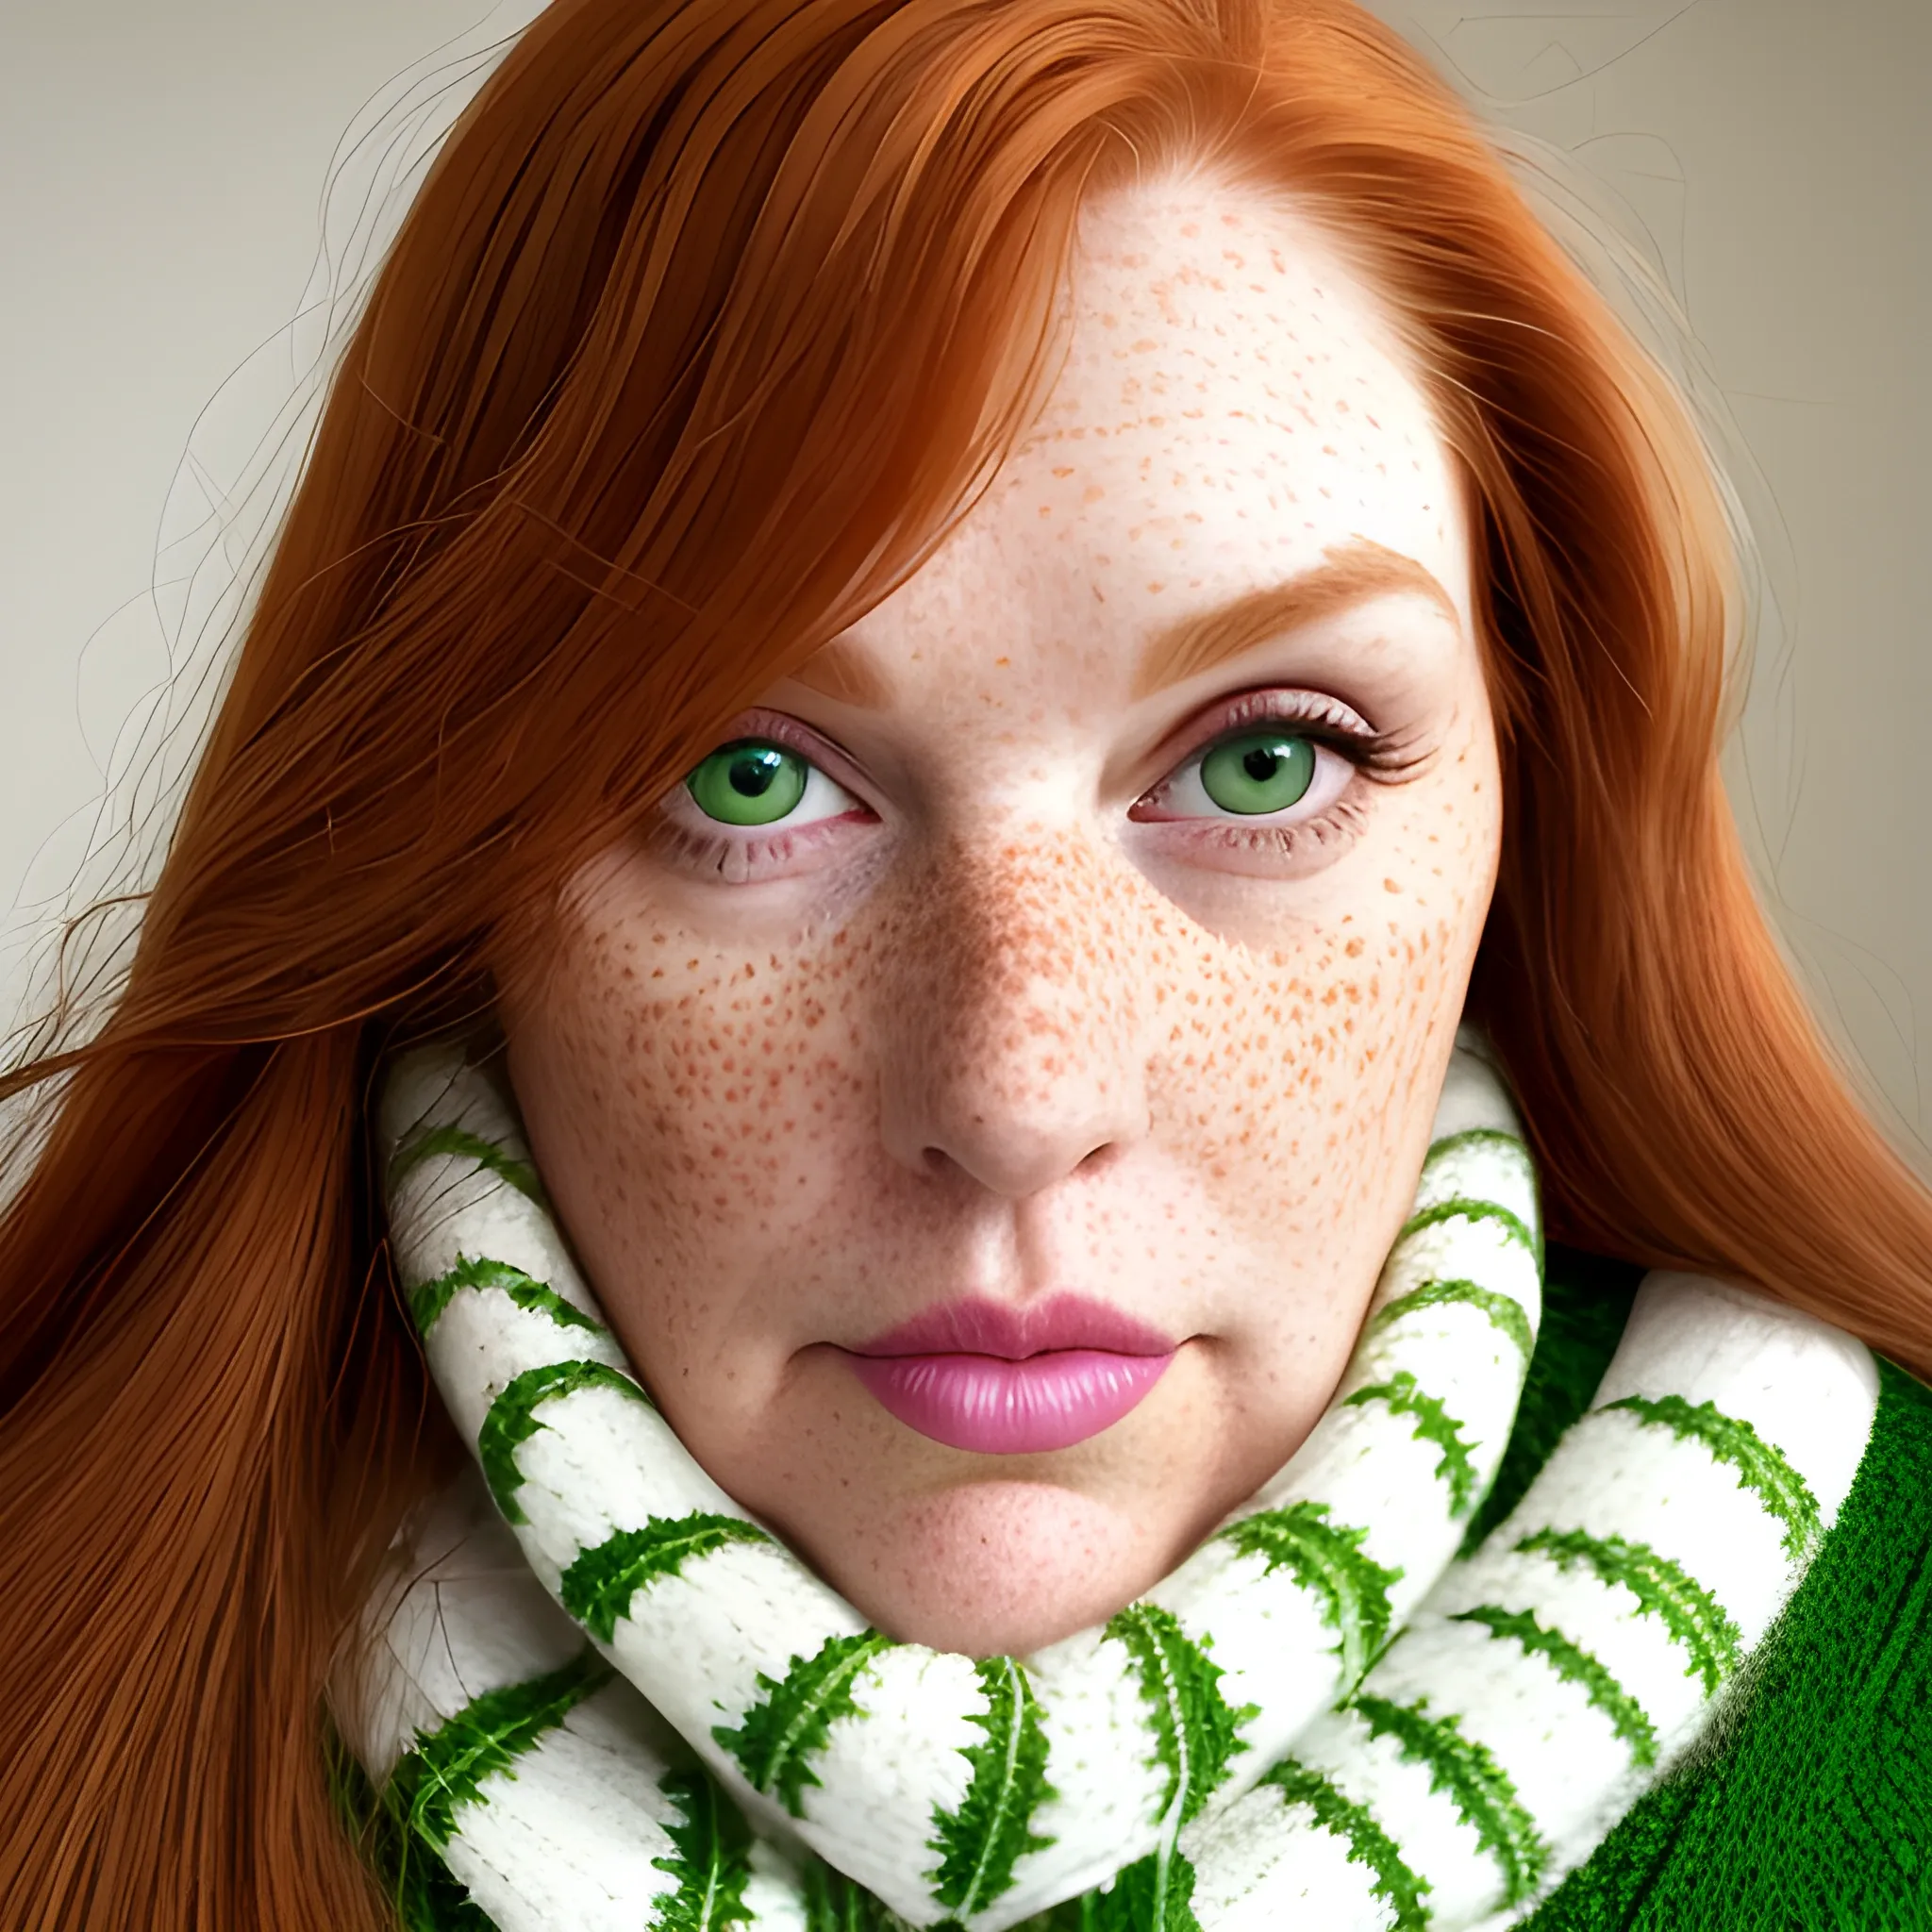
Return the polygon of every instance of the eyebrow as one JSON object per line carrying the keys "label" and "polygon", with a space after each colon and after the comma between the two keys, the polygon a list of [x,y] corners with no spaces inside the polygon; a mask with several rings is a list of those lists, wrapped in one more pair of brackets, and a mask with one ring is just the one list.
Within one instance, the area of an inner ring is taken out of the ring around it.
{"label": "eyebrow", "polygon": [[[1312,624],[1377,597],[1420,594],[1435,604],[1456,624],[1461,621],[1454,601],[1441,582],[1415,558],[1359,537],[1325,551],[1323,564],[1283,583],[1254,591],[1177,623],[1154,636],[1141,658],[1131,692],[1137,700],[1213,668],[1277,636]],[[884,708],[892,691],[885,672],[852,640],[835,637],[791,674],[795,681],[830,698],[866,709]]]}
{"label": "eyebrow", "polygon": [[1274,637],[1315,623],[1367,601],[1391,595],[1422,595],[1437,605],[1455,624],[1461,618],[1446,587],[1418,560],[1369,540],[1358,538],[1327,550],[1323,564],[1288,581],[1248,593],[1168,627],[1150,640],[1137,669],[1132,693],[1137,700],[1211,669]]}

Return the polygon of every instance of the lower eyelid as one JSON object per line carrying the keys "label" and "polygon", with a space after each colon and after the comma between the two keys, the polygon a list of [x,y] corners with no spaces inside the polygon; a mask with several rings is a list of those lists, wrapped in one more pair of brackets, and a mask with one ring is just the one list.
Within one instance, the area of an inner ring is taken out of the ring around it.
{"label": "lower eyelid", "polygon": [[1238,817],[1211,819],[1197,818],[1147,822],[1162,847],[1180,862],[1206,872],[1224,871],[1274,878],[1293,877],[1303,871],[1324,867],[1356,841],[1368,827],[1368,810],[1360,799],[1345,795],[1319,816],[1291,824],[1244,822]]}
{"label": "lower eyelid", "polygon": [[667,800],[653,830],[659,859],[677,870],[726,885],[745,884],[784,874],[791,869],[809,873],[829,860],[850,833],[877,824],[876,815],[860,801],[852,800],[852,809],[794,824],[783,820],[759,827],[732,827],[693,809],[689,816],[676,808],[675,800]]}

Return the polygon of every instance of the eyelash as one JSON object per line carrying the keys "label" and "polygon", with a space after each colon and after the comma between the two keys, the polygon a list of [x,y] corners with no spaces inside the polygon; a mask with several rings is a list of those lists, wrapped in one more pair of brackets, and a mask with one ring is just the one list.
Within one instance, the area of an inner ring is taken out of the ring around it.
{"label": "eyelash", "polygon": [[[1297,734],[1341,757],[1372,783],[1398,782],[1422,756],[1407,735],[1372,732],[1349,708],[1317,693],[1270,691],[1236,696],[1216,708],[1211,726],[1168,765],[1166,774],[1134,802],[1141,805],[1227,740],[1257,724],[1278,724],[1297,726]],[[688,870],[739,884],[784,862],[824,828],[847,823],[858,814],[849,812],[746,839],[697,828],[670,816],[667,808],[657,834],[667,857]],[[1360,826],[1361,803],[1344,794],[1319,816],[1296,824],[1243,824],[1238,818],[1165,820],[1196,841],[1205,838],[1229,849],[1287,855],[1310,841],[1319,845]],[[781,713],[753,711],[730,733],[733,739],[756,738],[782,745],[820,770],[833,784],[831,747]],[[855,797],[859,811],[872,820],[877,816]]]}
{"label": "eyelash", "polygon": [[1192,748],[1170,766],[1170,775],[1203,758],[1221,742],[1257,724],[1283,724],[1300,727],[1296,734],[1332,750],[1370,776],[1387,778],[1397,776],[1419,760],[1415,745],[1404,734],[1373,732],[1348,707],[1315,693],[1266,691],[1228,699],[1217,712],[1211,729],[1193,742]]}
{"label": "eyelash", "polygon": [[1366,823],[1365,808],[1350,785],[1317,813],[1297,821],[1257,822],[1237,816],[1139,817],[1139,809],[1182,780],[1220,745],[1261,724],[1293,726],[1294,735],[1335,754],[1371,783],[1395,783],[1421,759],[1422,753],[1411,735],[1373,732],[1352,708],[1331,698],[1307,691],[1263,691],[1224,700],[1203,733],[1190,732],[1192,747],[1168,765],[1167,774],[1139,799],[1129,815],[1142,824],[1158,824],[1166,836],[1180,840],[1198,853],[1204,846],[1236,858],[1257,858],[1267,867],[1354,837]]}

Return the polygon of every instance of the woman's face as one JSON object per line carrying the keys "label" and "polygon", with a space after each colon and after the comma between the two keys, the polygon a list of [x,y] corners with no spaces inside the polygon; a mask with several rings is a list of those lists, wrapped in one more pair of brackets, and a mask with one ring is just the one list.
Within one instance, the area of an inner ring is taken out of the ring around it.
{"label": "woman's face", "polygon": [[1104,1618],[1150,1587],[1293,1453],[1330,1398],[1414,1184],[1493,881],[1499,838],[1498,755],[1471,618],[1470,554],[1456,475],[1376,302],[1303,220],[1246,192],[1173,182],[1099,203],[1083,223],[1070,356],[1042,420],[958,531],[912,580],[732,727],[651,827],[573,882],[532,972],[503,1002],[512,1075],[545,1181],[611,1320],[681,1439],[714,1477],[893,1636],[975,1654],[1022,1653]]}

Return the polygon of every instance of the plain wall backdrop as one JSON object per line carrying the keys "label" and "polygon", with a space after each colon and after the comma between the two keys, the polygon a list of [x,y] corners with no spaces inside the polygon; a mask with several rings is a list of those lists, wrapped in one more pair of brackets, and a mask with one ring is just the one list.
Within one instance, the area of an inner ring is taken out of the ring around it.
{"label": "plain wall backdrop", "polygon": [[[1876,1104],[1926,1167],[1932,1058],[1918,1017],[1932,1019],[1932,811],[1924,744],[1932,691],[1924,617],[1932,406],[1932,6],[1925,0],[1496,0],[1478,15],[1446,0],[1381,0],[1375,9],[1412,36],[1492,120],[1553,144],[1627,211],[1658,257],[1757,468],[1748,489],[1782,606],[1774,647],[1761,651],[1727,774],[1770,908],[1828,1026],[1865,1070]],[[198,413],[229,374],[291,318],[316,251],[318,203],[339,139],[365,100],[404,69],[490,16],[487,0],[0,0],[0,912],[61,893],[117,728],[155,676],[155,656],[119,643],[147,590],[161,504]]]}

